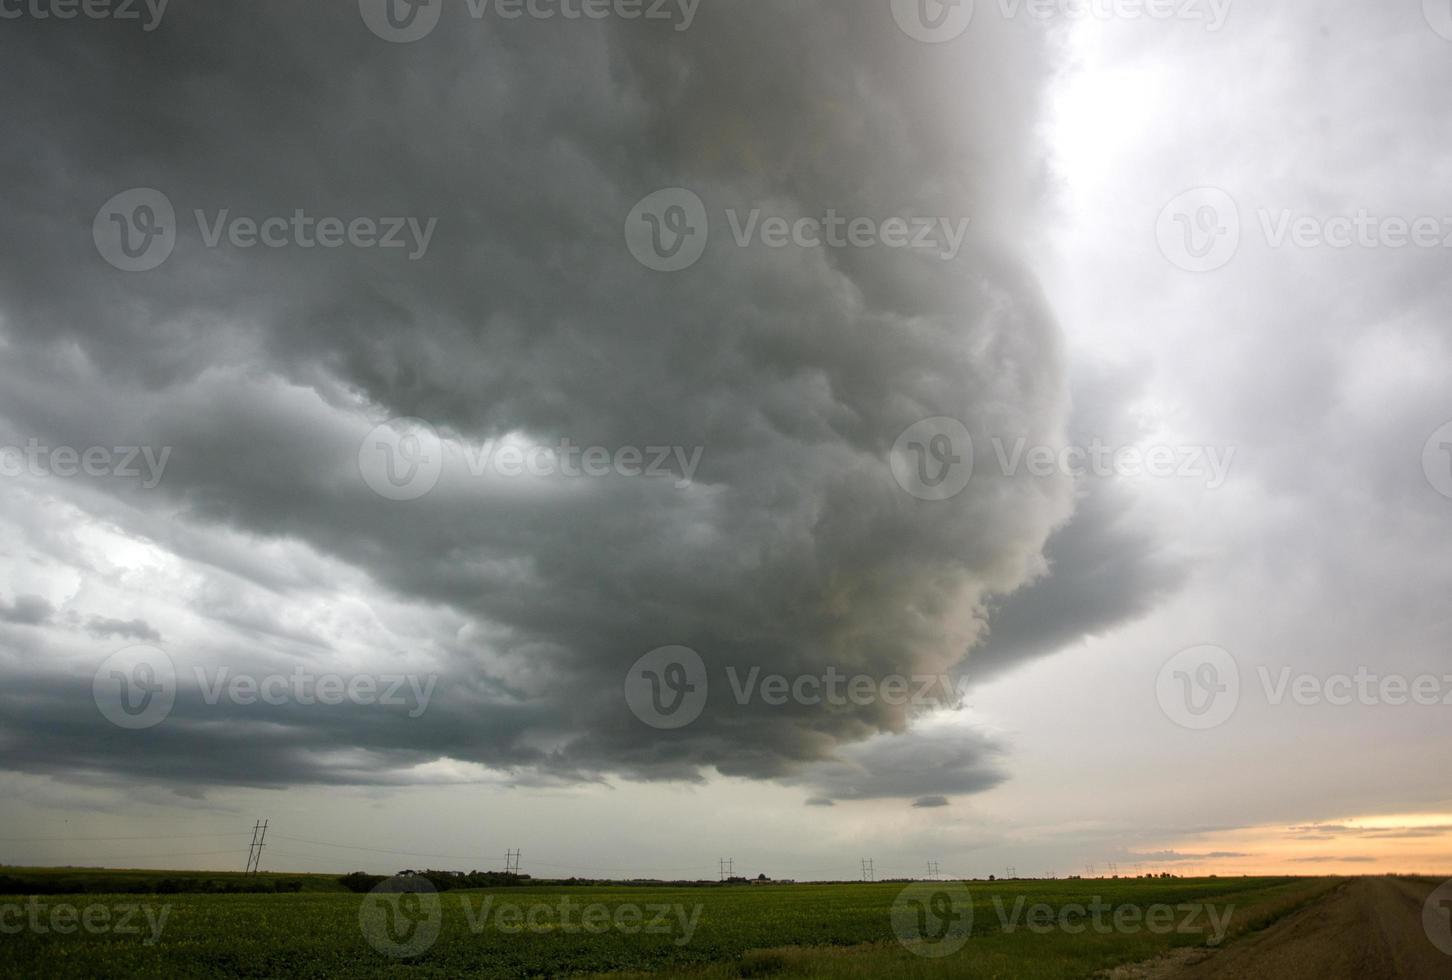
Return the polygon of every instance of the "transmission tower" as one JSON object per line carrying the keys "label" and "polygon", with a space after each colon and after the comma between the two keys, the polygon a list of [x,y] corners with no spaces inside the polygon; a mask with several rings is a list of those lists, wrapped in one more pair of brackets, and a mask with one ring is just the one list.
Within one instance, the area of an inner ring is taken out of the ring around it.
{"label": "transmission tower", "polygon": [[1017,879],[1016,866],[1008,866],[1006,869],[1006,877],[1011,880]]}
{"label": "transmission tower", "polygon": [[729,878],[734,877],[734,859],[724,859],[719,859],[720,873],[720,880],[725,883]]}
{"label": "transmission tower", "polygon": [[873,861],[870,859],[862,859],[862,880],[865,882],[871,882],[875,881],[875,874],[873,866]]}
{"label": "transmission tower", "polygon": [[255,823],[252,841],[249,848],[249,853],[245,872],[250,875],[258,873],[267,827],[267,820]]}
{"label": "transmission tower", "polygon": [[517,876],[519,873],[520,850],[516,849],[506,851],[506,874],[512,874]]}
{"label": "transmission tower", "polygon": [[931,861],[927,863],[928,876],[929,880],[936,881],[939,879],[939,863],[935,861]]}

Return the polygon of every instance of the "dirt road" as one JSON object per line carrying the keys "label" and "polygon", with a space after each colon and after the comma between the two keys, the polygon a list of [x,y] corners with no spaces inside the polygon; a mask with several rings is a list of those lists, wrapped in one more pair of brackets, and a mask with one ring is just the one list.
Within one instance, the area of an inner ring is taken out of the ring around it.
{"label": "dirt road", "polygon": [[1435,980],[1452,977],[1452,957],[1432,944],[1423,926],[1423,907],[1435,883],[1387,878],[1355,878],[1315,903],[1283,919],[1262,932],[1234,942],[1200,962],[1168,974],[1176,980],[1343,980]]}

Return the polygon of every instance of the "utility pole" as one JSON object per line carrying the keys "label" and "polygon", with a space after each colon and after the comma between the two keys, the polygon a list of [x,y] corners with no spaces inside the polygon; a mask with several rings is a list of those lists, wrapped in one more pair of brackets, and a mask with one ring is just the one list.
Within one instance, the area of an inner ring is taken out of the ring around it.
{"label": "utility pole", "polygon": [[861,863],[862,865],[862,880],[865,882],[871,882],[875,881],[875,873],[872,859],[863,859]]}
{"label": "utility pole", "polygon": [[939,866],[937,861],[929,861],[927,865],[929,880],[937,881],[939,877]]}
{"label": "utility pole", "polygon": [[729,878],[734,877],[734,859],[719,859],[720,873],[720,880],[725,883]]}
{"label": "utility pole", "polygon": [[247,875],[256,874],[260,867],[260,861],[267,828],[267,821],[255,822],[253,837],[250,845],[246,869]]}
{"label": "utility pole", "polygon": [[1016,866],[1008,866],[1006,869],[1006,877],[1011,880],[1016,880],[1017,876],[1016,871]]}
{"label": "utility pole", "polygon": [[506,851],[506,874],[519,875],[519,865],[520,851],[516,849]]}

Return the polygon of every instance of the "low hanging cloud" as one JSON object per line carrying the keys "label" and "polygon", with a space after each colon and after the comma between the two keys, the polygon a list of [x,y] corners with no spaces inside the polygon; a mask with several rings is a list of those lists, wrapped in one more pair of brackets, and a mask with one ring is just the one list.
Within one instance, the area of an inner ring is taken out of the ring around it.
{"label": "low hanging cloud", "polygon": [[[7,128],[35,134],[0,149],[8,194],[0,241],[13,260],[0,269],[0,411],[8,438],[60,446],[169,449],[153,489],[140,480],[28,480],[0,489],[45,531],[24,546],[141,605],[84,620],[92,641],[47,636],[66,667],[47,669],[17,633],[0,713],[7,764],[25,771],[205,784],[398,783],[499,774],[515,780],[698,779],[710,772],[803,785],[812,803],[897,797],[931,807],[1002,782],[1004,747],[987,735],[924,736],[909,729],[924,704],[738,704],[718,681],[696,722],[668,732],[641,723],[620,694],[629,667],[656,647],[689,646],[716,680],[730,668],[796,675],[951,675],[983,638],[990,604],[1036,580],[1053,593],[1043,548],[1075,510],[1072,478],[977,477],[952,500],[920,501],[897,484],[887,460],[901,433],[924,418],[959,418],[976,441],[1007,432],[1047,445],[1062,441],[1070,406],[1058,335],[1026,257],[1040,190],[1035,126],[1050,58],[1041,33],[991,19],[951,46],[925,46],[906,36],[880,2],[702,4],[687,31],[656,22],[454,22],[411,45],[386,44],[343,5],[179,6],[150,34],[17,22],[0,37],[0,80],[30,94],[0,107]],[[338,669],[380,672],[403,663],[438,677],[437,696],[420,716],[343,706],[205,704],[187,670],[224,664],[236,671]],[[165,638],[184,678],[167,722],[118,745],[89,698],[89,672],[120,642]],[[735,235],[750,214],[795,220],[833,215],[967,230],[951,256],[909,248],[741,245]],[[460,467],[468,451],[504,445],[674,449],[670,481],[623,473],[482,478]],[[386,500],[359,474],[359,448],[382,420],[426,419],[453,455],[431,494]],[[176,246],[158,268],[123,272],[97,254],[92,225],[101,205],[132,188],[158,189],[175,208]],[[691,267],[666,273],[636,260],[621,229],[639,201],[665,188],[688,188],[703,204],[711,232]],[[1059,532],[1050,554],[1074,579],[1100,581],[1113,553],[1149,551],[1108,498],[1091,496],[1086,520]],[[298,234],[298,215],[412,228],[414,249],[244,246],[235,218]],[[1004,667],[1108,621],[1088,594],[1045,627],[1007,599],[990,657]],[[59,530],[57,513],[146,554],[122,575],[82,537]],[[0,613],[9,623],[43,624],[50,599]],[[436,763],[475,767],[445,778]]]}

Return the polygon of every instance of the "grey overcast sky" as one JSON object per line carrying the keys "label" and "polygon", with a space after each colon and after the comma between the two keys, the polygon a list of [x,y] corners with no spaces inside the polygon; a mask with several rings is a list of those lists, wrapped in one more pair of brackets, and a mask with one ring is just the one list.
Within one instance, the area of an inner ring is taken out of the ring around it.
{"label": "grey overcast sky", "polygon": [[272,821],[266,868],[304,871],[497,866],[508,847],[534,875],[713,877],[722,854],[740,870],[806,878],[916,873],[930,859],[955,874],[1078,873],[1086,865],[1249,872],[1335,865],[1452,872],[1452,659],[1448,652],[1452,509],[1452,7],[1431,1],[1350,2],[798,0],[200,2],[139,5],[135,20],[0,3],[0,654],[0,861],[226,868],[241,864],[253,820]]}

